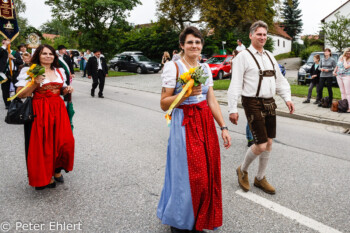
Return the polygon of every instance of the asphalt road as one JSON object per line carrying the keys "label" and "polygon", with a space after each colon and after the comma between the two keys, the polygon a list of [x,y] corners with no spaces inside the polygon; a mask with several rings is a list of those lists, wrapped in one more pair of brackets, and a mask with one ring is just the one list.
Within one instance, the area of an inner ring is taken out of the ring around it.
{"label": "asphalt road", "polygon": [[[159,106],[159,94],[153,92],[160,90],[160,75],[146,75],[121,78],[108,78],[104,99],[90,97],[90,81],[79,79],[73,84],[76,90],[73,99],[76,113],[74,117],[76,148],[74,171],[64,175],[66,182],[55,189],[36,191],[27,184],[24,150],[23,130],[21,126],[7,125],[4,121],[0,122],[1,135],[0,146],[0,227],[11,225],[8,232],[137,232],[161,233],[170,232],[169,227],[162,225],[156,216],[156,210],[163,183],[166,158],[166,149],[169,132],[165,122],[164,115]],[[221,139],[222,179],[224,216],[223,226],[215,232],[335,232],[350,232],[350,203],[349,196],[350,158],[349,135],[341,134],[342,128],[278,117],[277,134],[267,172],[267,179],[277,188],[277,194],[273,196],[266,194],[254,187],[246,194],[240,192],[235,171],[236,167],[240,165],[246,151],[245,128],[246,121],[243,113],[240,109],[240,118],[238,126],[229,125],[233,146],[227,150],[223,148]],[[257,169],[257,160],[250,167],[250,177],[251,184]],[[222,106],[222,111],[228,125],[227,106]],[[0,106],[0,119],[4,119],[5,114],[4,107]],[[32,231],[25,230],[32,226]]]}

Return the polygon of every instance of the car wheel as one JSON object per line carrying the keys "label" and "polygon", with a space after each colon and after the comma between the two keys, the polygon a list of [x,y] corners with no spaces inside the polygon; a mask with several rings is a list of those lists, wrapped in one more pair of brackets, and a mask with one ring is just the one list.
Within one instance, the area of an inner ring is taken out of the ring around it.
{"label": "car wheel", "polygon": [[223,71],[219,71],[218,75],[218,79],[221,80],[223,79]]}
{"label": "car wheel", "polygon": [[142,68],[141,67],[137,67],[136,73],[137,72],[138,74],[142,74],[143,72],[142,73]]}
{"label": "car wheel", "polygon": [[159,71],[154,71],[154,73],[158,73],[160,71],[158,70]]}
{"label": "car wheel", "polygon": [[115,71],[119,71],[120,70],[117,64],[116,66],[115,64],[114,69]]}

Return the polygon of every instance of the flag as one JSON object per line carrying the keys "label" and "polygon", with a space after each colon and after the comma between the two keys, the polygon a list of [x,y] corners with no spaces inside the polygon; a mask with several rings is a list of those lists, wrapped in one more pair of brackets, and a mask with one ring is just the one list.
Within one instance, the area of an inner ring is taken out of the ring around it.
{"label": "flag", "polygon": [[11,40],[11,43],[19,34],[19,30],[16,15],[14,4],[13,0],[3,0],[1,1],[0,2],[0,34],[6,38]]}

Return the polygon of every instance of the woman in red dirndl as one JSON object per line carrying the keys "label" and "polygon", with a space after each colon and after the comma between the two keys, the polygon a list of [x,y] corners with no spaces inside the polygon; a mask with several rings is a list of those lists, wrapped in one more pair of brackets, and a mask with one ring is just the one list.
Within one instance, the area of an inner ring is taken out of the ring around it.
{"label": "woman in red dirndl", "polygon": [[[48,45],[41,45],[36,50],[31,61],[32,64],[37,64],[45,67],[45,74],[41,76],[36,77],[33,85],[26,88],[19,96],[21,98],[34,95],[32,102],[34,115],[36,115],[32,124],[29,143],[27,162],[29,184],[38,190],[46,188],[52,188],[56,187],[56,181],[62,183],[64,182],[61,170],[68,172],[73,170],[74,156],[74,139],[66,107],[64,102],[60,95],[61,94],[65,95],[73,92],[73,88],[65,83],[66,77],[63,69],[58,69],[58,58],[53,48]],[[21,70],[16,86],[19,87],[17,91],[21,90],[27,83],[27,72],[30,67],[26,67]]]}

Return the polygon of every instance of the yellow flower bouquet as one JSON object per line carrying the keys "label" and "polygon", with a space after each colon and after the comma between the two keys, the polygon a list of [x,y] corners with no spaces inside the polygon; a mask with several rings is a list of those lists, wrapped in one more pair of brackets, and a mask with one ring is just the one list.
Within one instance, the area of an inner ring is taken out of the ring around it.
{"label": "yellow flower bouquet", "polygon": [[[28,78],[27,76],[26,80],[31,80],[31,81],[27,83],[25,87],[24,87],[17,93],[13,96],[7,99],[8,101],[12,101],[14,99],[22,92],[28,87],[33,86],[35,82],[35,78],[40,75],[46,76],[43,74],[45,73],[45,69],[43,66],[36,64],[32,64],[27,72]],[[42,84],[39,85],[42,86]]]}

